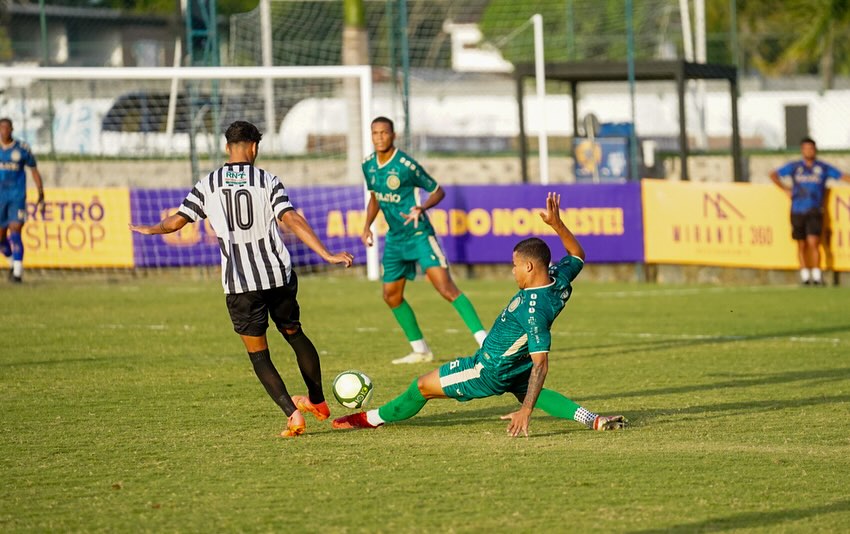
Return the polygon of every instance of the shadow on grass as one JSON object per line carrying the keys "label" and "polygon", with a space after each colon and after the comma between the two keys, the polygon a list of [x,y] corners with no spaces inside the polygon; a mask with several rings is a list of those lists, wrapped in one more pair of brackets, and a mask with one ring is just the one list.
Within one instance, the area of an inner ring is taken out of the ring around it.
{"label": "shadow on grass", "polygon": [[[797,330],[749,335],[719,335],[693,339],[675,339],[647,340],[642,338],[624,343],[609,343],[591,346],[585,346],[578,349],[584,354],[569,354],[570,359],[578,359],[597,358],[601,356],[624,355],[637,352],[658,351],[709,345],[720,345],[739,342],[789,338],[790,337],[804,337],[845,332],[850,332],[850,325],[838,325],[816,328],[809,328]],[[600,349],[605,351],[600,353]]]}
{"label": "shadow on grass", "polygon": [[92,363],[110,361],[114,361],[113,359],[105,357],[92,357],[90,358],[82,358],[64,359],[60,358],[49,360],[28,360],[8,362],[4,362],[0,363],[0,367],[14,367],[37,366],[49,366],[73,363]]}
{"label": "shadow on grass", "polygon": [[770,385],[812,380],[835,381],[850,379],[850,367],[842,367],[840,368],[824,369],[805,371],[794,371],[756,376],[746,375],[741,378],[735,378],[712,383],[677,386],[662,388],[637,390],[613,394],[593,395],[582,397],[582,401],[606,400],[630,397],[639,397],[670,394],[678,394],[732,388],[744,388],[753,386]]}
{"label": "shadow on grass", "polygon": [[660,529],[629,531],[633,534],[650,534],[696,532],[714,532],[745,528],[756,528],[779,524],[788,521],[794,521],[820,515],[850,511],[850,500],[843,500],[824,505],[801,509],[778,510],[765,512],[748,512],[721,517],[707,519],[700,522],[684,523]]}
{"label": "shadow on grass", "polygon": [[719,403],[707,405],[694,406],[678,409],[650,409],[638,411],[628,411],[627,416],[633,422],[637,422],[639,426],[651,420],[671,416],[675,416],[716,413],[721,412],[735,412],[739,414],[744,414],[754,412],[764,412],[792,408],[796,409],[804,407],[844,403],[850,402],[850,395],[838,395],[834,396],[825,396],[797,399],[788,399]]}

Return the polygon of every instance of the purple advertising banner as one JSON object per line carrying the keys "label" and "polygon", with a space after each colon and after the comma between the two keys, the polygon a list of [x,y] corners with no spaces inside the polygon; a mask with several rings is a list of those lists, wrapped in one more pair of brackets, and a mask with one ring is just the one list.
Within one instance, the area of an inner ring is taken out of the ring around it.
{"label": "purple advertising banner", "polygon": [[[552,248],[554,257],[560,257],[563,248],[555,234],[540,218],[548,190],[561,194],[562,217],[586,249],[588,263],[642,262],[644,257],[640,183],[616,184],[464,186],[445,186],[446,198],[428,213],[449,261],[459,263],[510,263],[513,246],[521,239],[532,236],[542,237]],[[355,255],[356,263],[365,263],[365,249],[360,240],[365,218],[363,188],[358,186],[295,187],[288,191],[292,201],[331,251],[347,250]],[[213,265],[220,263],[216,238],[207,221],[185,226],[179,233],[163,236],[145,236],[134,234],[134,258],[137,266]],[[132,190],[131,209],[133,223],[151,224],[177,209],[187,192],[183,190]],[[322,261],[291,234],[284,234],[284,240],[293,257],[295,265]],[[385,233],[386,225],[379,215],[379,234]]]}
{"label": "purple advertising banner", "polygon": [[445,187],[446,197],[435,210],[429,210],[432,223],[439,235],[448,259],[458,263],[510,263],[513,246],[524,238],[535,236],[544,239],[553,251],[553,258],[560,258],[564,249],[557,236],[540,218],[539,213],[544,211],[547,192],[552,191],[561,194],[561,210],[564,221],[580,241],[587,254],[587,262],[596,263],[643,262],[643,239],[640,183],[613,184],[466,186]]}

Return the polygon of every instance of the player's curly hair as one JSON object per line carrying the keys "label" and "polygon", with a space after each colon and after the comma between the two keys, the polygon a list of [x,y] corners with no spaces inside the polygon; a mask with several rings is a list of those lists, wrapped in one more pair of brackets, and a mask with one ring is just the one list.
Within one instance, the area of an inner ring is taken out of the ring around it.
{"label": "player's curly hair", "polygon": [[548,246],[542,239],[536,237],[532,237],[521,241],[515,245],[513,251],[522,256],[543,265],[548,267],[551,260],[551,252]]}
{"label": "player's curly hair", "polygon": [[241,142],[259,143],[262,137],[262,135],[255,125],[246,121],[236,121],[231,123],[225,132],[225,137],[228,144],[240,143]]}

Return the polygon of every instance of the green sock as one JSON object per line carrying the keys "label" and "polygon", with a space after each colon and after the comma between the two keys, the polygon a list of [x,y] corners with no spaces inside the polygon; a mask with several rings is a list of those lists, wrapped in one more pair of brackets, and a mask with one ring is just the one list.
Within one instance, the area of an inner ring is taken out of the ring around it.
{"label": "green sock", "polygon": [[485,330],[470,300],[466,296],[465,294],[461,293],[452,303],[452,305],[457,311],[468,328],[473,333],[483,330]]}
{"label": "green sock", "polygon": [[412,309],[406,301],[402,299],[402,303],[398,307],[390,309],[406,335],[408,341],[414,341],[423,339],[423,335],[418,325],[416,318]]}
{"label": "green sock", "polygon": [[418,413],[427,402],[418,389],[418,380],[415,379],[406,391],[394,399],[378,409],[378,416],[386,422],[395,422],[411,418]]}
{"label": "green sock", "polygon": [[583,408],[570,399],[555,391],[543,388],[540,393],[535,406],[552,416],[565,419],[570,419],[590,426],[597,415]]}

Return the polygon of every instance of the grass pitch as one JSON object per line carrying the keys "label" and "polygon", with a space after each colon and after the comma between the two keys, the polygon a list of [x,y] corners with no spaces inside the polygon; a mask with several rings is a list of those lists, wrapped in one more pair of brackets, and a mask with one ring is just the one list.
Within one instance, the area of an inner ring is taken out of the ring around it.
{"label": "grass pitch", "polygon": [[[263,391],[231,326],[218,282],[162,278],[107,282],[87,280],[35,280],[21,287],[1,286],[5,312],[0,323],[0,422],[0,528],[4,531],[276,531],[280,532],[441,531],[449,532],[534,531],[679,532],[745,530],[772,532],[847,531],[850,527],[850,430],[850,290],[843,288],[656,286],[577,283],[574,297],[555,324],[548,385],[596,412],[625,414],[634,425],[624,432],[600,433],[536,412],[529,438],[508,439],[499,416],[515,409],[515,401],[507,396],[468,403],[433,401],[413,420],[372,431],[339,432],[308,418],[308,434],[292,441],[276,438],[286,420]],[[300,297],[304,327],[321,352],[326,388],[339,371],[353,367],[367,372],[377,384],[372,407],[387,402],[433,365],[392,366],[389,361],[409,348],[381,299],[379,284],[350,279],[303,276]],[[435,352],[442,361],[473,352],[474,342],[453,310],[424,281],[408,285],[408,297]],[[515,290],[506,269],[505,280],[461,282],[488,327]],[[304,392],[289,345],[273,334],[271,353],[292,393]],[[335,416],[349,412],[332,402]]]}

